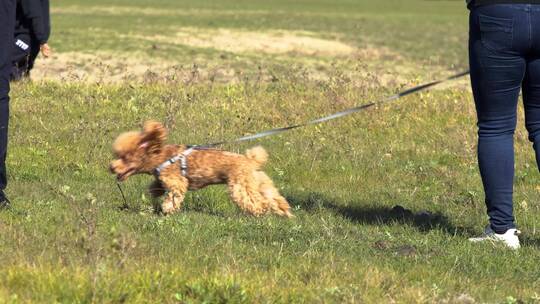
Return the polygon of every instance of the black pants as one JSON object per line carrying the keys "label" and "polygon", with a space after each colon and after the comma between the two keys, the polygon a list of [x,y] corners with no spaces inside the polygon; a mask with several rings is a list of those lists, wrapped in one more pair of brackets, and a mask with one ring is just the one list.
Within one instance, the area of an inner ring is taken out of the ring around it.
{"label": "black pants", "polygon": [[17,81],[29,76],[32,69],[34,65],[35,60],[38,55],[40,50],[40,46],[39,42],[28,34],[20,34],[15,37],[13,45],[12,57],[11,80]]}
{"label": "black pants", "polygon": [[7,182],[5,161],[6,157],[8,140],[9,104],[9,85],[11,65],[11,56],[13,45],[13,34],[15,23],[15,0],[0,0],[0,191],[6,188]]}

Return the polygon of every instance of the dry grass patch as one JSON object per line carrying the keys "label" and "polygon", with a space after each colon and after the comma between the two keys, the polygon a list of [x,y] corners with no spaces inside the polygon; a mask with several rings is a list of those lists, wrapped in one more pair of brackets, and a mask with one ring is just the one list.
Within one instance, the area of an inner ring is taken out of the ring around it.
{"label": "dry grass patch", "polygon": [[31,77],[35,80],[87,81],[92,82],[119,82],[127,80],[133,77],[139,79],[151,71],[164,71],[168,68],[164,61],[142,57],[134,54],[124,53],[120,54],[105,52],[95,52],[91,54],[80,52],[68,52],[64,53],[56,53],[49,59],[45,59],[41,58],[36,61],[36,65]]}
{"label": "dry grass patch", "polygon": [[[156,51],[151,53],[118,51],[76,52],[57,53],[49,60],[38,59],[33,75],[34,80],[51,80],[117,83],[125,81],[145,82],[162,80],[171,78],[182,81],[208,81],[224,83],[237,83],[243,81],[248,74],[262,81],[275,81],[275,70],[293,66],[298,77],[311,81],[345,81],[368,88],[386,87],[393,88],[408,86],[440,78],[451,73],[446,73],[444,68],[419,65],[406,59],[398,53],[386,47],[378,47],[371,45],[355,47],[337,40],[331,40],[317,37],[316,33],[307,31],[289,31],[275,30],[262,32],[243,30],[182,27],[169,30],[175,34],[169,36],[153,35],[118,34],[113,31],[97,30],[96,35],[105,35],[147,46]],[[192,56],[175,56],[166,50],[177,51],[175,47],[194,50]],[[468,80],[447,84],[463,88],[468,87]]]}
{"label": "dry grass patch", "polygon": [[131,35],[130,38],[142,39],[151,41],[185,45],[190,47],[209,48],[234,53],[253,53],[280,54],[295,54],[315,56],[328,56],[333,57],[353,55],[357,51],[356,48],[345,43],[335,40],[330,40],[316,37],[315,33],[277,30],[261,32],[259,31],[235,30],[223,28],[217,29],[204,29],[198,28],[187,27],[176,29],[176,34],[169,36],[151,36]]}
{"label": "dry grass patch", "polygon": [[[179,9],[173,10],[169,9],[151,8],[145,8],[133,6],[90,6],[86,7],[78,6],[65,6],[61,7],[55,7],[51,8],[51,13],[56,14],[83,15],[93,15],[130,16],[185,16],[202,15],[221,14],[219,15],[228,14],[238,14],[238,11],[221,11],[198,9],[191,9],[187,10]],[[253,11],[253,13],[260,12],[258,13],[263,13],[266,11]]]}

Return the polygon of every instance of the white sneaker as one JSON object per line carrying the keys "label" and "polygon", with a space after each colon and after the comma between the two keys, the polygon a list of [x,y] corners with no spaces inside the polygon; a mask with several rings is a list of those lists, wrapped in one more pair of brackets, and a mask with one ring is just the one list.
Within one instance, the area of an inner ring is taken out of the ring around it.
{"label": "white sneaker", "polygon": [[519,249],[520,247],[519,237],[517,236],[521,234],[521,232],[515,228],[509,229],[503,234],[498,234],[491,229],[489,224],[485,229],[483,235],[478,237],[470,238],[469,237],[469,241],[474,242],[481,242],[486,241],[497,242],[501,242],[508,247],[512,249]]}

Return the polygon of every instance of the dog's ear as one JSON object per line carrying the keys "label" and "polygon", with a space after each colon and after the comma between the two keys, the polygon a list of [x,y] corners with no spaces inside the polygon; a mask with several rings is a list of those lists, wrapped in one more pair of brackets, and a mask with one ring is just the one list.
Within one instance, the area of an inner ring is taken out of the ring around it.
{"label": "dog's ear", "polygon": [[155,121],[145,121],[142,133],[142,138],[139,145],[140,148],[150,149],[160,149],[165,141],[167,136],[167,131],[164,126],[160,123]]}

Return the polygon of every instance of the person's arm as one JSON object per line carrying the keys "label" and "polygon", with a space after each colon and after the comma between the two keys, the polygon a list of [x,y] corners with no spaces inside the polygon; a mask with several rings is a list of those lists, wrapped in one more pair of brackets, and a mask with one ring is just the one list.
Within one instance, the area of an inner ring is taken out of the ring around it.
{"label": "person's arm", "polygon": [[41,8],[41,0],[21,0],[21,7],[25,18],[31,21],[31,31],[37,40],[41,44],[47,43],[48,37],[46,37],[46,33],[44,24],[43,19],[43,12]]}
{"label": "person's arm", "polygon": [[49,37],[48,30],[45,24],[45,20],[48,20],[47,16],[43,16],[44,12],[41,0],[21,0],[21,5],[24,16],[31,21],[31,31],[37,40],[40,45],[40,49],[44,57],[50,57],[51,50],[47,42]]}

